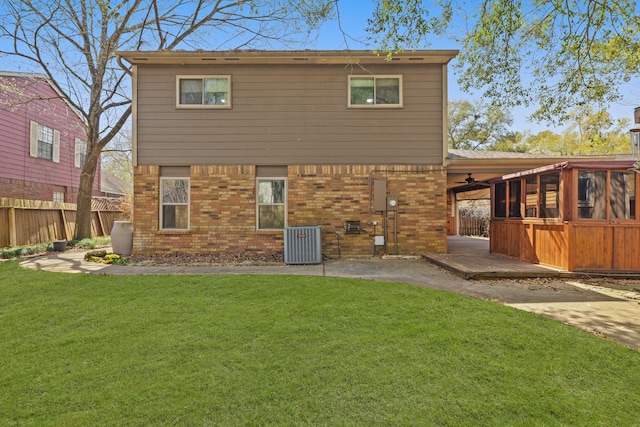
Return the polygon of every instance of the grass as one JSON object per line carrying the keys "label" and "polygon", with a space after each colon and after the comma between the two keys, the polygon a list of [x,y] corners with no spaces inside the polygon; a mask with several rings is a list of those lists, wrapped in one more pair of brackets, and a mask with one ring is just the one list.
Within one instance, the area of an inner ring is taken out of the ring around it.
{"label": "grass", "polygon": [[284,276],[99,276],[46,273],[20,269],[15,261],[0,264],[0,425],[97,426],[183,425],[188,426],[221,425],[550,425],[640,425],[640,353],[551,320],[494,303],[414,286],[349,279]]}

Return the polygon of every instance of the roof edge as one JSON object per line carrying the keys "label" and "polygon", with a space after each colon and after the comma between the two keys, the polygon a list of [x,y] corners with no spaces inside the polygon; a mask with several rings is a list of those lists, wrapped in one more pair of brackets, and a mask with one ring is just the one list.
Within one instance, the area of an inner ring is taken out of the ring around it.
{"label": "roof edge", "polygon": [[390,59],[382,52],[359,50],[289,50],[265,51],[259,50],[237,51],[117,51],[116,55],[133,64],[187,64],[240,63],[303,64],[349,64],[372,63],[391,63],[395,62],[412,63],[431,63],[446,64],[458,54],[459,50],[419,50],[394,53]]}
{"label": "roof edge", "polygon": [[613,169],[617,170],[626,169],[635,171],[637,170],[636,166],[638,162],[633,160],[605,160],[601,161],[566,161],[557,163],[543,167],[505,175],[494,179],[489,182],[498,182],[543,173],[556,171],[566,169],[581,169],[592,170]]}

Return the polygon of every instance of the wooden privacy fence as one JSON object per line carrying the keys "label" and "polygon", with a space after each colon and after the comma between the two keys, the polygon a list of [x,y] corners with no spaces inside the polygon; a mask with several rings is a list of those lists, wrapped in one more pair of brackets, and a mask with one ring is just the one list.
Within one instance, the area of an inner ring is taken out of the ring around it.
{"label": "wooden privacy fence", "polygon": [[[9,247],[35,245],[51,242],[55,240],[71,240],[74,234],[76,218],[76,205],[68,203],[0,198],[0,247]],[[98,236],[110,235],[114,220],[124,219],[124,215],[118,202],[111,199],[93,199],[92,204],[91,220],[93,237]]]}
{"label": "wooden privacy fence", "polygon": [[489,237],[489,229],[490,225],[489,218],[482,218],[464,215],[461,215],[459,219],[459,235],[466,236],[476,236]]}

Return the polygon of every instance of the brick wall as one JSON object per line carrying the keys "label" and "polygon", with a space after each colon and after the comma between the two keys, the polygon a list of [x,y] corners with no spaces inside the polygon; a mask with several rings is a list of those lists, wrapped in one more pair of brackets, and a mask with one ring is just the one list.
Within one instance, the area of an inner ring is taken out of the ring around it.
{"label": "brick wall", "polygon": [[65,202],[72,203],[76,203],[78,189],[74,187],[62,187],[57,185],[31,181],[26,181],[17,179],[0,177],[0,197],[17,199],[53,201],[53,191],[65,191]]}
{"label": "brick wall", "polygon": [[[384,247],[374,247],[374,235],[386,235],[387,253],[404,255],[446,252],[447,215],[446,186],[446,172],[442,167],[424,166],[360,166],[340,165],[302,166],[294,165],[288,167],[288,225],[321,225],[323,252],[329,256],[337,256],[340,248],[341,255],[371,255],[384,252]],[[283,249],[283,232],[256,232],[255,177],[255,166],[241,165],[237,166],[191,166],[190,231],[159,231],[159,166],[137,166],[134,173],[134,253],[166,253],[174,251],[187,251],[203,253],[226,251],[241,252],[281,253]],[[373,179],[387,179],[387,193],[399,197],[398,211],[386,214],[372,211],[372,195],[371,183]],[[346,220],[360,220],[363,231],[359,234],[345,234]],[[386,232],[382,226],[387,222]]]}

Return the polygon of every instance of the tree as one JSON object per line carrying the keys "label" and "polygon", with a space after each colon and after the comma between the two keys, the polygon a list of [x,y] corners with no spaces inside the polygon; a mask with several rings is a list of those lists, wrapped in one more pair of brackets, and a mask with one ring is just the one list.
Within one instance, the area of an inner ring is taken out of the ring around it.
{"label": "tree", "polygon": [[[534,119],[560,122],[567,119],[567,112],[575,106],[586,102],[603,108],[606,104],[620,98],[619,86],[640,74],[640,20],[635,0],[595,0],[573,1],[540,0],[530,1],[504,0],[486,0],[464,3],[454,10],[449,0],[432,0],[432,8],[417,0],[380,0],[377,11],[379,18],[369,24],[368,30],[382,49],[389,51],[421,47],[428,44],[434,36],[446,34],[445,27],[453,29],[461,46],[458,62],[461,73],[460,81],[464,90],[479,90],[495,105],[507,108],[520,105],[533,105],[537,107],[533,115]],[[461,15],[455,20],[454,14],[459,10]]]}
{"label": "tree", "polygon": [[133,185],[133,165],[131,153],[132,151],[132,144],[131,129],[126,127],[103,149],[101,159],[102,163],[102,167],[107,169],[111,173],[123,182],[129,184]]}
{"label": "tree", "polygon": [[455,149],[469,149],[473,150],[482,149],[489,149],[508,136],[508,128],[512,123],[512,119],[510,115],[494,105],[489,105],[479,102],[472,103],[472,102],[465,100],[459,101],[451,101],[449,104],[449,120],[448,135],[449,147]]}
{"label": "tree", "polygon": [[509,131],[488,148],[489,151],[512,152],[524,153],[528,152],[528,148],[525,139],[525,134],[520,132]]}
{"label": "tree", "polygon": [[569,125],[560,135],[550,131],[544,131],[526,138],[525,142],[528,152],[536,154],[568,156],[593,155],[630,154],[631,148],[628,130],[629,122],[627,118],[614,122],[606,111],[598,111],[587,105],[583,105],[576,108],[568,113]]}
{"label": "tree", "polygon": [[86,160],[81,172],[77,203],[77,215],[74,239],[91,237],[91,200],[93,184],[101,152],[126,124],[131,112],[127,73],[116,63],[115,52],[119,50],[172,50],[178,48],[228,47],[239,48],[277,41],[281,43],[288,41],[291,34],[299,33],[301,29],[317,25],[331,13],[330,2],[322,0],[173,0],[5,0],[0,3],[0,12],[3,16],[0,27],[0,53],[29,64],[47,76],[58,91],[83,117],[86,123],[87,143]]}
{"label": "tree", "polygon": [[535,135],[532,135],[526,138],[526,143],[529,147],[528,152],[533,154],[567,156],[570,149],[568,145],[568,141],[564,139],[562,135],[557,134],[549,130],[545,130]]}
{"label": "tree", "polygon": [[570,125],[563,133],[563,138],[569,141],[569,155],[594,155],[617,154],[631,154],[630,138],[628,132],[629,120],[625,118],[614,122],[607,111],[596,111],[590,106],[583,104],[569,113]]}

